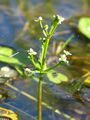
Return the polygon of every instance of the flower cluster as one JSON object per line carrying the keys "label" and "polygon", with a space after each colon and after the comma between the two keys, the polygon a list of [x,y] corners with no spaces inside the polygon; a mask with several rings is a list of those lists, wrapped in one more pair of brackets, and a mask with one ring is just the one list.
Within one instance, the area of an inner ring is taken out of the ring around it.
{"label": "flower cluster", "polygon": [[36,55],[38,53],[36,52],[31,48],[30,48],[28,52],[28,53],[31,57],[31,55]]}
{"label": "flower cluster", "polygon": [[73,55],[71,53],[65,50],[64,51],[63,50],[64,54],[60,55],[59,62],[64,62],[68,64],[69,62],[67,59],[68,54],[69,55]]}
{"label": "flower cluster", "polygon": [[56,19],[58,22],[58,24],[62,24],[60,23],[62,22],[65,20],[62,16],[58,15],[55,15],[52,17],[56,18]]}

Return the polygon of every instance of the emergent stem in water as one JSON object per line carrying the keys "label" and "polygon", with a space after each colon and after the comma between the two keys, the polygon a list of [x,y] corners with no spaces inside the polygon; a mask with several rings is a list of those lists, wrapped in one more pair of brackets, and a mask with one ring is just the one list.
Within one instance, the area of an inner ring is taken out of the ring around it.
{"label": "emergent stem in water", "polygon": [[38,116],[37,120],[42,120],[42,84],[43,76],[41,72],[40,74],[38,86]]}
{"label": "emergent stem in water", "polygon": [[[46,32],[42,24],[42,17],[38,17],[40,18],[38,19],[40,23],[41,28],[43,29],[43,33],[45,37],[45,41],[42,42],[41,58],[40,61],[41,59],[40,63],[41,61],[41,65],[39,77],[38,90],[38,115],[37,120],[42,120],[42,84],[44,72],[46,69],[46,57],[49,44],[50,40],[54,33],[58,25],[61,24],[61,23],[64,19],[60,16],[59,15],[55,16],[55,17],[51,24],[50,31],[48,32]],[[52,68],[50,68],[46,71],[53,69],[53,68],[58,66],[58,64],[57,64]]]}

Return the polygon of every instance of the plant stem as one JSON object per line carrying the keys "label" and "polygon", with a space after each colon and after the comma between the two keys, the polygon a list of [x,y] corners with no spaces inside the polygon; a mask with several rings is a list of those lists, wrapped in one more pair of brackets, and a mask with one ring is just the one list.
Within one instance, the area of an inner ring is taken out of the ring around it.
{"label": "plant stem", "polygon": [[47,37],[45,41],[44,48],[42,51],[42,63],[41,70],[44,70],[45,63],[46,55],[48,47],[49,41],[50,41],[50,37]]}
{"label": "plant stem", "polygon": [[42,120],[42,84],[43,76],[41,72],[40,74],[38,86],[38,116],[37,120]]}
{"label": "plant stem", "polygon": [[74,37],[74,35],[71,35],[66,41],[63,45],[59,53],[60,54],[69,43],[70,41],[71,43],[71,41]]}
{"label": "plant stem", "polygon": [[[38,90],[38,119],[36,120],[42,120],[42,84],[44,72],[46,69],[46,58],[48,46],[51,38],[56,29],[56,27],[57,27],[59,22],[61,21],[59,19],[61,18],[58,16],[56,16],[54,20],[52,22],[51,27],[48,35],[43,27],[41,19],[40,21],[40,25],[43,30],[43,33],[45,37],[45,41],[43,41],[42,46],[41,57],[40,61],[41,59],[41,65],[40,68],[41,66],[40,71],[39,77]],[[57,63],[54,67],[58,66],[58,65]],[[51,70],[51,68],[50,68],[46,71]]]}
{"label": "plant stem", "polygon": [[37,120],[42,120],[42,88],[43,74],[45,73],[43,73],[46,62],[45,59],[46,61],[46,55],[49,42],[50,38],[48,37],[47,36],[45,44],[42,50],[42,55],[41,64],[41,68],[39,80],[38,87],[38,115]]}
{"label": "plant stem", "polygon": [[44,72],[44,73],[48,73],[47,72],[52,70],[59,66],[61,63],[59,61],[58,63],[51,67],[47,68]]}

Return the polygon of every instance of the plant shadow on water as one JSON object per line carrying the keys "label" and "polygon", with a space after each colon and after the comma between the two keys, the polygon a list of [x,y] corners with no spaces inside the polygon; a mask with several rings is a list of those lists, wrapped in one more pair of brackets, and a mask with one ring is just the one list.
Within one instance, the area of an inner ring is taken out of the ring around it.
{"label": "plant shadow on water", "polygon": [[[71,66],[67,66],[63,65],[54,72],[58,73],[58,74],[54,74],[50,73],[50,74],[44,77],[45,81],[49,82],[47,83],[49,84],[43,83],[43,120],[74,120],[89,120],[90,118],[90,114],[89,116],[90,110],[90,93],[90,77],[87,76],[83,81],[87,80],[86,81],[83,85],[82,89],[74,94],[72,88],[69,88],[70,85],[72,85],[73,81],[77,81],[84,75],[90,71],[90,56],[86,55],[90,53],[90,43],[87,37],[80,33],[78,32],[77,34],[78,29],[76,24],[79,18],[77,17],[73,17],[73,18],[66,20],[61,27],[62,27],[63,33],[59,27],[58,29],[61,33],[55,32],[57,42],[52,41],[49,48],[50,54],[50,56],[48,52],[48,64],[53,64],[56,60],[57,62],[57,55],[59,54],[58,50],[62,45],[65,41],[64,40],[73,33],[74,35],[75,33],[75,41],[73,41],[69,44],[67,45],[67,49],[72,52],[73,55],[69,57]],[[3,107],[8,108],[13,110],[18,114],[19,118],[19,120],[35,120],[37,116],[37,107],[36,109],[37,103],[37,79],[34,80],[29,78],[25,79],[22,78],[15,74],[15,78],[9,79],[7,84],[5,86],[2,81],[5,78],[1,77],[0,80],[0,98],[1,100],[0,107]],[[7,25],[7,24],[3,22],[4,26],[8,28],[9,25],[9,31],[10,31],[6,36],[6,31],[4,35],[1,31],[2,37],[0,34],[0,44],[9,45],[13,47],[21,50],[22,48],[26,49],[30,47],[34,47],[36,50],[38,46],[38,42],[36,42],[36,38],[40,36],[39,29],[37,25],[31,20],[32,24],[31,27],[32,31],[27,32],[27,28],[24,34],[22,31],[23,25],[24,23],[25,25],[25,20],[28,18],[26,18],[16,26],[21,25],[18,30],[18,32],[14,26],[12,27],[11,23]],[[64,5],[61,7],[56,4],[55,4],[57,8],[58,14],[61,11],[62,16],[64,11],[64,15],[67,18],[73,15],[72,11],[71,13],[70,5],[73,6],[71,2],[69,3],[66,2],[66,5],[62,0],[60,5]],[[42,10],[41,14],[37,11],[41,12],[39,7],[43,8],[43,3],[42,5],[38,7],[36,6],[30,11],[31,15],[29,19],[33,19],[38,16],[45,16],[46,19],[49,18],[46,10],[46,13],[44,8],[44,15]],[[63,74],[66,81],[65,81],[61,83],[55,84],[47,80],[50,78],[47,76],[49,76],[54,80],[58,79],[58,78],[59,72]],[[66,9],[65,9],[66,6],[68,10],[70,9],[69,14],[70,12],[69,16],[66,16]],[[5,14],[6,20],[12,21],[14,21],[7,17],[7,16],[9,16]],[[19,37],[15,36],[19,33],[21,33]],[[33,30],[37,28],[38,29],[37,33],[35,30]],[[8,65],[12,70],[12,68],[9,63]],[[3,65],[1,62],[2,66],[7,66],[7,64]],[[0,77],[2,74],[0,69],[0,71]],[[0,14],[2,17],[2,10]],[[51,16],[54,12],[53,9]],[[31,16],[33,12],[34,16]],[[2,75],[7,74],[6,72]],[[12,33],[16,33],[15,35]],[[57,36],[61,35],[61,37]],[[63,7],[65,4],[64,9]],[[46,7],[49,9],[51,8]],[[75,10],[74,8],[73,13]],[[54,36],[53,39],[55,39]],[[5,81],[7,80],[6,78]]]}

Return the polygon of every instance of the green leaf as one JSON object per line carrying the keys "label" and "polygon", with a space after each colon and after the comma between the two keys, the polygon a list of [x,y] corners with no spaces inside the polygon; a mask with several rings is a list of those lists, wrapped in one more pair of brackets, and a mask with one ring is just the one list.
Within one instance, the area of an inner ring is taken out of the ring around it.
{"label": "green leaf", "polygon": [[55,19],[52,21],[49,33],[49,35],[53,35],[53,33],[54,33],[56,28],[58,25],[58,20],[56,16]]}
{"label": "green leaf", "polygon": [[14,50],[10,47],[4,46],[0,46],[0,55],[5,55],[9,56],[13,54],[14,52]]}
{"label": "green leaf", "polygon": [[[18,54],[17,54],[17,50],[16,52],[13,48],[6,46],[0,46],[0,61],[2,62],[14,64],[20,65],[24,65],[25,66],[30,64],[30,61],[28,57],[28,54],[24,52],[18,52]],[[14,55],[15,53],[16,55]],[[11,56],[12,56],[12,57],[11,58]]]}
{"label": "green leaf", "polygon": [[84,17],[79,20],[79,26],[78,24],[79,29],[84,35],[90,39],[90,17]]}
{"label": "green leaf", "polygon": [[3,62],[8,63],[21,65],[20,61],[16,58],[11,57],[3,55],[0,55],[0,61]]}
{"label": "green leaf", "polygon": [[13,48],[6,46],[0,46],[0,61],[3,62],[15,64],[21,64],[18,59],[11,57],[10,57],[13,53],[14,55],[14,51],[15,52]]}
{"label": "green leaf", "polygon": [[22,76],[25,76],[24,72],[23,67],[19,66],[15,66],[16,71]]}
{"label": "green leaf", "polygon": [[68,77],[62,73],[58,73],[57,71],[52,70],[52,71],[47,73],[47,76],[51,82],[58,84],[59,84],[64,81],[65,82],[69,81],[68,80]]}

